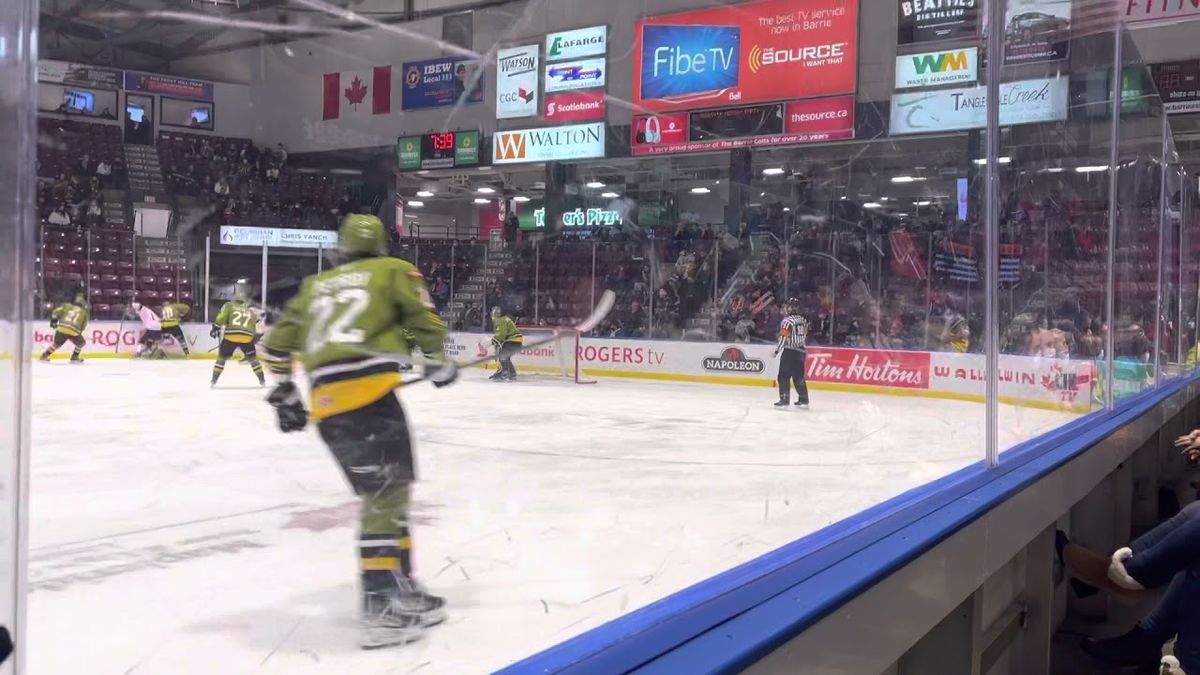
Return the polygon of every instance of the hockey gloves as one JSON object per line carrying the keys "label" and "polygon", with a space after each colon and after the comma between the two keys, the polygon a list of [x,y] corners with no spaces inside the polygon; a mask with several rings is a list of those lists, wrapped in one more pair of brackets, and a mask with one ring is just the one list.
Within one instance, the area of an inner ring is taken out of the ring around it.
{"label": "hockey gloves", "polygon": [[51,329],[56,329],[58,324],[58,319],[56,318],[51,318],[49,324]]}
{"label": "hockey gloves", "polygon": [[425,378],[431,381],[436,388],[441,388],[451,384],[458,378],[458,370],[457,365],[453,362],[446,362],[442,363],[433,363],[425,365]]}
{"label": "hockey gloves", "polygon": [[279,383],[268,396],[267,401],[276,409],[280,430],[285,433],[303,430],[307,423],[307,412],[301,401],[298,389],[291,381]]}
{"label": "hockey gloves", "polygon": [[214,339],[218,339],[220,337],[221,331],[220,327],[214,324],[210,330],[210,337]]}

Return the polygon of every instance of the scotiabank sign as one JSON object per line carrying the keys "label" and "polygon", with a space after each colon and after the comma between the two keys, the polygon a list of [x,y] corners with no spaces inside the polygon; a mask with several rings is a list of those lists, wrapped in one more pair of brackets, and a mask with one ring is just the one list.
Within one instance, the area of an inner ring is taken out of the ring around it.
{"label": "scotiabank sign", "polygon": [[603,119],[606,113],[605,94],[602,90],[546,94],[543,117],[546,121],[557,122]]}
{"label": "scotiabank sign", "polygon": [[851,93],[856,89],[857,55],[857,0],[761,0],[752,2],[647,18],[635,24],[633,102],[647,110],[662,111]]}

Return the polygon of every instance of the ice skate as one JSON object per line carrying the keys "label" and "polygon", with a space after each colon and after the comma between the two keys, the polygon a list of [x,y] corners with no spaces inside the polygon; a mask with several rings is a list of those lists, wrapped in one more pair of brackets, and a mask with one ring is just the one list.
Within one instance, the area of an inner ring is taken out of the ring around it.
{"label": "ice skate", "polygon": [[84,360],[82,357],[75,355],[70,358],[70,363],[75,364],[80,364],[84,362]]}
{"label": "ice skate", "polygon": [[44,362],[50,362],[50,356],[51,355],[43,353],[39,359],[39,361]]}
{"label": "ice skate", "polygon": [[422,630],[438,625],[445,620],[445,599],[419,590],[408,593],[372,593],[367,595],[361,621],[362,634],[359,645],[364,649],[373,649],[410,643],[422,638]]}
{"label": "ice skate", "polygon": [[504,373],[502,370],[498,370],[492,374],[488,379],[494,381],[500,381],[504,379]]}
{"label": "ice skate", "polygon": [[773,406],[780,408],[784,408],[790,405],[789,399],[785,398],[780,398]]}
{"label": "ice skate", "polygon": [[806,401],[796,401],[794,405],[797,407],[804,409],[808,409],[810,404]]}

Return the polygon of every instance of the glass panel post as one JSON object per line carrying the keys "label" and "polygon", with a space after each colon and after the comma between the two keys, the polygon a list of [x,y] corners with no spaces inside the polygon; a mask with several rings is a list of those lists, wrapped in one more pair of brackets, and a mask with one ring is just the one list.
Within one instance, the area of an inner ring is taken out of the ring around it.
{"label": "glass panel post", "polygon": [[989,0],[988,4],[988,24],[992,28],[988,31],[986,49],[988,63],[986,89],[987,110],[986,159],[985,232],[984,313],[985,363],[985,462],[990,469],[998,466],[999,444],[999,372],[999,327],[996,284],[999,278],[999,222],[1000,196],[999,192],[1000,86],[1003,59],[1002,46],[1005,9],[1005,0]]}
{"label": "glass panel post", "polygon": [[268,244],[264,241],[262,248],[262,260],[261,281],[262,285],[261,292],[261,306],[265,312],[267,301],[267,288],[268,266]]}
{"label": "glass panel post", "polygon": [[1117,243],[1117,217],[1120,122],[1123,77],[1122,36],[1121,26],[1114,28],[1114,52],[1111,100],[1110,139],[1108,213],[1108,224],[1105,281],[1105,315],[1106,329],[1104,338],[1105,370],[1104,396],[1107,409],[1112,411],[1114,404],[1113,391],[1113,379],[1115,375],[1114,359],[1116,322],[1115,311],[1115,251]]}
{"label": "glass panel post", "polygon": [[320,274],[323,270],[323,243],[318,243],[317,256],[317,273]]}
{"label": "glass panel post", "polygon": [[211,290],[211,234],[205,236],[204,280],[204,321],[206,325],[210,323],[209,315],[211,298],[210,294]]}
{"label": "glass panel post", "polygon": [[540,320],[540,307],[542,303],[540,293],[540,242],[535,240],[534,245],[534,322],[536,325]]}
{"label": "glass panel post", "polygon": [[590,295],[589,308],[594,308],[596,303],[595,294],[596,296],[596,285],[597,249],[595,241],[591,241],[591,261],[590,284]]}
{"label": "glass panel post", "polygon": [[1162,346],[1162,334],[1164,326],[1163,287],[1165,278],[1164,267],[1166,263],[1168,212],[1168,173],[1174,168],[1170,166],[1169,150],[1170,130],[1165,112],[1161,117],[1161,150],[1160,175],[1158,241],[1156,264],[1156,296],[1155,303],[1153,349],[1153,380],[1155,387],[1162,382],[1162,365],[1161,360]]}
{"label": "glass panel post", "polygon": [[85,277],[85,286],[88,305],[90,311],[92,284],[91,286],[92,263],[92,245],[91,232],[89,228],[85,235],[86,256]]}

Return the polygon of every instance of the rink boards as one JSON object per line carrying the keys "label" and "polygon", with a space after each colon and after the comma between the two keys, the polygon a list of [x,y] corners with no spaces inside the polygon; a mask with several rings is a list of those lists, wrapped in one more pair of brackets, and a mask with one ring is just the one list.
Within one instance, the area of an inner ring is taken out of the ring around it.
{"label": "rink boards", "polygon": [[[576,356],[585,375],[713,384],[772,387],[777,366],[772,345],[595,338],[580,339],[577,356],[560,351],[572,349],[574,339],[527,348],[517,360],[517,367],[527,371],[555,372],[574,365]],[[821,389],[982,401],[985,380],[984,355],[941,352],[898,351],[810,346],[806,366],[807,378],[813,389]],[[1094,361],[1001,355],[999,381],[1001,398],[1006,403],[1077,412],[1091,411],[1098,370]],[[127,358],[134,353],[142,326],[133,322],[94,322],[85,330],[85,357]],[[446,339],[446,353],[458,362],[491,355],[490,334],[454,332]],[[183,324],[183,329],[193,356],[213,358],[218,341],[210,337],[208,324]],[[33,328],[34,353],[39,353],[52,342],[54,333],[47,325]],[[175,341],[169,337],[164,340],[167,351],[176,349]],[[64,347],[57,356],[64,357],[70,351]]]}

